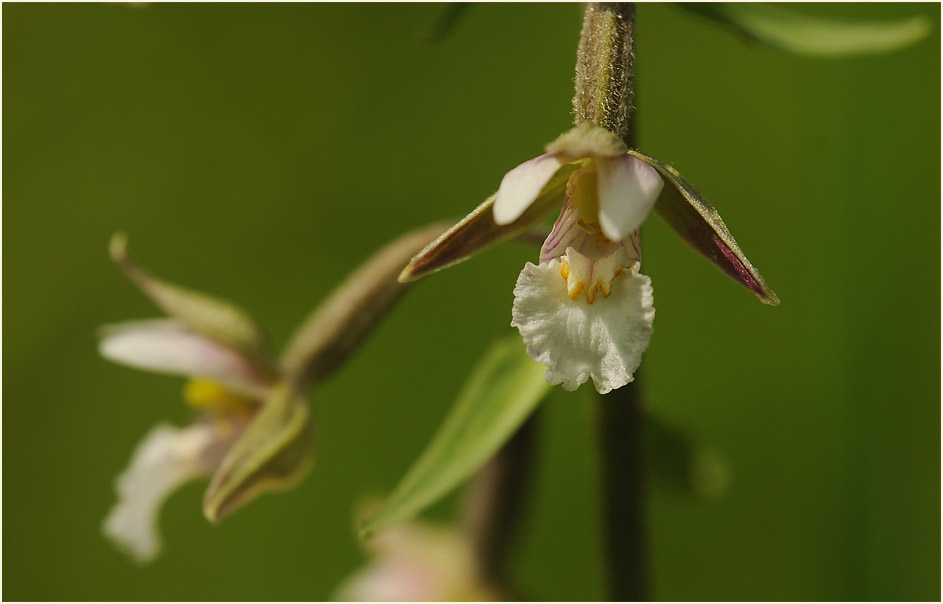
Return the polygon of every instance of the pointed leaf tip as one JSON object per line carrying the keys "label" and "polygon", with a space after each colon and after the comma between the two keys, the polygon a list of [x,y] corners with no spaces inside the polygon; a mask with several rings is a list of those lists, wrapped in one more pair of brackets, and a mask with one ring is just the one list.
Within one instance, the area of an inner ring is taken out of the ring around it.
{"label": "pointed leaf tip", "polygon": [[109,241],[109,253],[111,257],[116,263],[120,263],[123,259],[127,257],[128,238],[126,234],[122,232],[115,232]]}

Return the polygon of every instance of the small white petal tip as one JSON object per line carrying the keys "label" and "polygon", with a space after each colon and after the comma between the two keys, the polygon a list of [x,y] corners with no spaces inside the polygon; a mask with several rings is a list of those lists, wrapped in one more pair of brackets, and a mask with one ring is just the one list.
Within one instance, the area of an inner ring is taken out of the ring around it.
{"label": "small white petal tip", "polygon": [[502,180],[493,205],[493,214],[495,223],[499,225],[509,224],[518,219],[537,198],[562,165],[559,159],[550,154],[545,154],[521,164],[507,173]]}

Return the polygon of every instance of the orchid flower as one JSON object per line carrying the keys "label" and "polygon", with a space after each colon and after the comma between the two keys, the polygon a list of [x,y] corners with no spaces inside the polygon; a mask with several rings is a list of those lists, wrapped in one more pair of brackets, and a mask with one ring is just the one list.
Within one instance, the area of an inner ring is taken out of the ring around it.
{"label": "orchid flower", "polygon": [[127,253],[125,237],[117,236],[112,240],[111,254],[130,279],[172,318],[130,322],[102,328],[99,351],[107,359],[140,369],[189,377],[183,397],[197,412],[192,422],[181,428],[162,423],[150,431],[134,452],[129,466],[116,480],[118,500],[103,523],[103,531],[112,541],[141,563],[152,560],[162,548],[157,523],[161,504],[174,491],[191,480],[213,476],[204,500],[204,513],[213,522],[263,491],[288,486],[302,476],[310,464],[312,426],[309,410],[302,396],[285,382],[260,328],[245,312],[230,303],[163,282],[137,266]]}
{"label": "orchid flower", "polygon": [[214,523],[263,492],[292,486],[311,467],[314,426],[305,393],[343,363],[407,288],[395,279],[403,263],[445,227],[438,223],[403,235],[372,256],[323,302],[298,329],[279,359],[275,357],[261,328],[245,311],[226,301],[164,282],[139,267],[128,254],[125,237],[119,235],[112,239],[111,254],[128,278],[171,318],[130,322],[102,328],[99,351],[107,359],[140,369],[189,377],[183,397],[197,414],[184,428],[162,423],[150,431],[134,452],[129,465],[116,481],[118,500],[104,522],[103,531],[113,542],[140,562],[150,561],[161,551],[158,517],[162,502],[184,483],[212,476],[203,501],[203,514]]}
{"label": "orchid flower", "polygon": [[651,337],[654,313],[651,279],[640,273],[641,257],[638,229],[654,207],[691,246],[750,289],[765,303],[778,304],[778,300],[746,258],[713,207],[672,168],[625,146],[620,138],[608,130],[583,122],[548,145],[545,153],[507,172],[495,194],[412,259],[399,277],[407,282],[464,260],[486,247],[525,232],[558,207],[558,217],[541,248],[538,264],[526,263],[515,285],[511,325],[519,329],[530,357],[546,366],[546,381],[572,391],[591,378],[597,391],[604,394],[632,381]]}

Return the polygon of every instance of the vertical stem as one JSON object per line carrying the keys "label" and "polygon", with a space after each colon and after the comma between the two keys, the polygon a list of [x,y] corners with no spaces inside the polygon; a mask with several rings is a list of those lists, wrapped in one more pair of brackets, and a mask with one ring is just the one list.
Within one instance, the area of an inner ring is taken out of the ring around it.
{"label": "vertical stem", "polygon": [[[646,553],[645,522],[644,470],[642,440],[643,433],[640,390],[637,381],[606,395],[598,395],[598,425],[602,470],[604,537],[608,570],[609,597],[616,601],[640,601],[648,599],[648,561]],[[576,123],[589,122],[619,135],[629,148],[634,147],[635,128],[630,127],[634,101],[635,43],[635,3],[591,3],[586,8],[578,52],[576,71],[576,93],[573,102]]]}
{"label": "vertical stem", "polygon": [[577,55],[575,83],[576,91],[573,101],[575,123],[589,122],[617,134],[627,142],[634,94],[635,47],[634,39],[635,3],[589,3],[586,8]]}
{"label": "vertical stem", "polygon": [[473,544],[479,571],[487,582],[507,590],[505,571],[507,558],[515,536],[515,529],[520,526],[520,513],[526,498],[531,471],[536,430],[536,412],[521,427],[517,432],[487,464],[480,470],[469,487],[464,504],[464,524]]}
{"label": "vertical stem", "polygon": [[646,548],[643,437],[643,416],[641,410],[640,392],[637,381],[606,395],[598,395],[598,429],[602,461],[605,540],[609,596],[614,601],[648,601],[648,561]]}

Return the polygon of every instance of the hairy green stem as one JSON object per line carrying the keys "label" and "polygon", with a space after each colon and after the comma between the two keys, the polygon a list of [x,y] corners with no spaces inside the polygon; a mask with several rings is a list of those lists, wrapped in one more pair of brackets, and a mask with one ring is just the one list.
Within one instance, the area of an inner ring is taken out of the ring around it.
{"label": "hairy green stem", "polygon": [[629,128],[633,100],[635,59],[634,28],[635,24],[635,3],[589,3],[586,8],[578,51],[576,70],[576,91],[573,101],[575,123],[589,122],[617,134],[628,144]]}
{"label": "hairy green stem", "polygon": [[[640,601],[648,599],[648,564],[645,529],[644,463],[642,442],[643,422],[638,381],[605,395],[598,395],[598,431],[602,466],[603,514],[609,597],[615,601]],[[576,71],[576,94],[573,102],[576,123],[589,122],[619,135],[628,147],[633,148],[635,129],[629,126],[633,110],[635,58],[635,5],[631,3],[590,3],[586,9],[579,47]]]}

